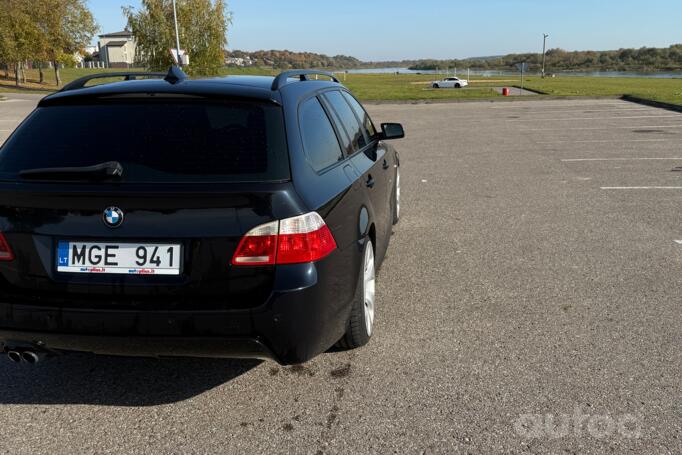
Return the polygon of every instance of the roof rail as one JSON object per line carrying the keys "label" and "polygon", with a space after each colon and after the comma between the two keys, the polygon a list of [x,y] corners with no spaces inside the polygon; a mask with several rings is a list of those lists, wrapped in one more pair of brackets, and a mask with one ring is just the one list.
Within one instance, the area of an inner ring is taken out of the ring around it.
{"label": "roof rail", "polygon": [[280,73],[274,80],[271,89],[275,91],[279,90],[283,86],[284,86],[289,78],[293,78],[298,77],[300,81],[307,81],[309,75],[322,75],[331,78],[333,82],[339,83],[339,81],[332,73],[323,71],[315,70],[292,70]]}
{"label": "roof rail", "polygon": [[168,82],[174,84],[187,78],[187,75],[179,68],[175,66],[172,66],[167,73],[157,72],[123,72],[99,73],[86,76],[73,81],[65,85],[59,92],[64,92],[84,88],[86,83],[92,80],[97,79],[123,77],[125,81],[134,80],[141,77],[154,78],[162,78]]}
{"label": "roof rail", "polygon": [[138,72],[114,72],[110,73],[99,73],[83,77],[73,81],[64,86],[60,91],[62,92],[80,89],[84,87],[86,83],[92,80],[97,79],[107,78],[124,77],[124,80],[134,80],[138,77],[153,77],[162,78],[166,76],[166,73]]}

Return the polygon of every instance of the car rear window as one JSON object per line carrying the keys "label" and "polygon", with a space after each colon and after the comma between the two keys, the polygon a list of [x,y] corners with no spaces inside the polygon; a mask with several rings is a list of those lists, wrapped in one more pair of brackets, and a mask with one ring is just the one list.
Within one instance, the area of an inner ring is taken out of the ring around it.
{"label": "car rear window", "polygon": [[67,105],[38,108],[0,150],[0,179],[15,179],[22,170],[46,168],[89,166],[117,160],[123,167],[123,182],[196,181],[274,181],[290,179],[290,174],[281,107],[265,103],[229,102],[224,103],[153,101],[115,102],[101,104]]}

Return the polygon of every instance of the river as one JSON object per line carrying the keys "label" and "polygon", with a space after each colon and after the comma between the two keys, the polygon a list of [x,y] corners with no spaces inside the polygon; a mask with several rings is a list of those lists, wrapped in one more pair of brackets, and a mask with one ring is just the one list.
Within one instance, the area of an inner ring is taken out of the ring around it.
{"label": "river", "polygon": [[[676,78],[682,78],[682,73],[667,73],[663,72],[653,73],[631,72],[606,71],[602,72],[554,72],[548,71],[548,74],[555,74],[558,76],[578,76],[601,77],[622,77],[645,78],[661,78],[665,79]],[[387,74],[391,73],[412,74],[445,74],[445,71],[425,70],[411,70],[407,68],[374,68],[354,69],[346,70],[350,74]],[[485,77],[508,76],[518,76],[518,72],[490,70],[471,70],[469,74],[475,76]],[[457,75],[463,77],[467,76],[467,71],[458,70]],[[452,68],[448,74],[453,74]],[[535,75],[532,72],[528,75]]]}

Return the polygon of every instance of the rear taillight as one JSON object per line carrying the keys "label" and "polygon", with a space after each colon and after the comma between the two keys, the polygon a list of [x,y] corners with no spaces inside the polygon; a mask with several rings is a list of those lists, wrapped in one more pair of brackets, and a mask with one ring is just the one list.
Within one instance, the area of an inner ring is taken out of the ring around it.
{"label": "rear taillight", "polygon": [[4,235],[0,232],[0,261],[10,261],[14,260],[14,255]]}
{"label": "rear taillight", "polygon": [[319,214],[312,212],[307,214],[262,225],[251,230],[241,240],[232,259],[232,264],[236,266],[254,266],[303,263],[321,260],[336,249],[336,244],[331,232]]}
{"label": "rear taillight", "polygon": [[274,265],[275,263],[277,248],[277,240],[279,228],[279,221],[269,223],[259,226],[249,231],[242,239],[236,250],[232,260],[232,265]]}
{"label": "rear taillight", "polygon": [[327,256],[336,248],[336,244],[330,231],[319,214],[312,212],[305,215],[283,220],[280,223],[278,242],[277,264],[287,264],[313,262],[321,259]]}

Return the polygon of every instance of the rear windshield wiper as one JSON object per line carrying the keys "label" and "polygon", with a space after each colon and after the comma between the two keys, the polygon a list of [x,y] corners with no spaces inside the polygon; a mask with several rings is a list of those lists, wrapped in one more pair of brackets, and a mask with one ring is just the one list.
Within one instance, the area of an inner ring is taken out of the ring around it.
{"label": "rear windshield wiper", "polygon": [[76,167],[61,167],[47,168],[27,169],[19,172],[19,176],[24,179],[51,180],[84,180],[95,181],[115,179],[120,179],[123,174],[123,167],[118,161],[111,161],[90,166]]}

